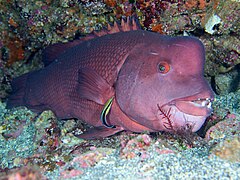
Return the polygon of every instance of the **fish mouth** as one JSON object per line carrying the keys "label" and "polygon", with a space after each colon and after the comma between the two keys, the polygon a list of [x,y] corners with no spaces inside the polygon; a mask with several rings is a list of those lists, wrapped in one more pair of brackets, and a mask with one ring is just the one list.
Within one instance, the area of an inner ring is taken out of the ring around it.
{"label": "fish mouth", "polygon": [[206,119],[212,112],[212,108],[211,106],[214,99],[213,97],[213,93],[209,92],[204,92],[206,93],[200,93],[190,96],[173,100],[170,102],[160,107],[158,106],[159,112],[158,110],[158,115],[161,119],[162,126],[168,131],[176,130],[180,128],[181,129],[187,127],[191,127],[191,132],[195,132],[201,128],[201,127],[204,123]]}
{"label": "fish mouth", "polygon": [[200,93],[198,94],[174,100],[167,104],[176,106],[179,110],[186,114],[197,116],[209,116],[212,112],[212,103],[214,99],[212,94],[210,93],[209,93],[206,95],[202,94],[204,93]]}
{"label": "fish mouth", "polygon": [[194,132],[198,131],[201,128],[204,123],[206,119],[206,116],[199,116],[187,114],[178,109],[176,106],[171,106],[167,105],[162,108],[159,107],[158,117],[160,117],[160,121],[162,126],[165,131],[171,131],[176,132],[180,130],[181,131],[188,130],[192,130],[190,131]]}

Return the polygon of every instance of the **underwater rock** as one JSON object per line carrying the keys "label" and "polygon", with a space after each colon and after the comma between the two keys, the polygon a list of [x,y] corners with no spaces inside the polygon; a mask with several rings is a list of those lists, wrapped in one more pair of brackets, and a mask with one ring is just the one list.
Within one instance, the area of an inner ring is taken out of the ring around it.
{"label": "underwater rock", "polygon": [[36,165],[34,166],[26,166],[18,168],[17,168],[10,170],[6,170],[6,172],[1,172],[0,170],[0,175],[1,179],[8,180],[40,180],[47,180],[47,178],[43,175],[41,170]]}
{"label": "underwater rock", "polygon": [[222,139],[231,138],[234,136],[239,136],[240,134],[240,116],[237,114],[235,114],[231,113],[233,114],[228,114],[224,119],[216,124],[210,128],[208,130],[206,133],[205,139],[209,141],[210,140],[217,142],[218,140],[218,142]]}
{"label": "underwater rock", "polygon": [[208,142],[211,148],[211,153],[215,155],[220,157],[220,158],[235,162],[240,162],[240,118],[239,114],[229,113],[224,119],[216,124],[210,128],[208,130],[206,134],[205,138]]}
{"label": "underwater rock", "polygon": [[123,158],[129,159],[133,158],[137,156],[139,156],[143,159],[150,157],[147,151],[147,150],[149,147],[153,142],[150,136],[146,134],[141,134],[143,135],[138,135],[134,137],[134,135],[130,140],[128,139],[124,139],[121,141],[121,145],[120,156]]}
{"label": "underwater rock", "polygon": [[240,162],[240,140],[239,136],[236,136],[230,139],[227,139],[223,142],[222,142],[212,149],[212,153],[221,158],[224,159],[234,162]]}
{"label": "underwater rock", "polygon": [[206,24],[205,25],[205,31],[210,34],[212,34],[216,31],[215,28],[217,26],[221,23],[221,18],[218,16],[214,14],[208,19],[208,20]]}
{"label": "underwater rock", "polygon": [[240,89],[239,76],[239,74],[240,72],[237,70],[227,73],[223,74],[219,74],[215,77],[216,91],[219,94],[227,94],[231,92],[235,92]]}

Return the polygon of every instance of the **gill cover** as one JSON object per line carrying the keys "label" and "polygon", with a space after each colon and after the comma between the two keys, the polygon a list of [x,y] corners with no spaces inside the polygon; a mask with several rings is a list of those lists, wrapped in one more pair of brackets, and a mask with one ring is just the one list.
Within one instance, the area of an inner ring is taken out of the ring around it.
{"label": "gill cover", "polygon": [[[140,48],[138,48],[134,51],[128,56],[119,73],[118,78],[116,84],[116,100],[120,107],[122,111],[134,121],[151,129],[160,128],[153,126],[153,120],[156,120],[156,115],[157,105],[160,100],[159,91],[161,85],[159,79],[159,74],[157,69],[157,65],[161,62],[158,56],[151,54],[151,48],[144,45]],[[145,51],[141,51],[142,48]]]}

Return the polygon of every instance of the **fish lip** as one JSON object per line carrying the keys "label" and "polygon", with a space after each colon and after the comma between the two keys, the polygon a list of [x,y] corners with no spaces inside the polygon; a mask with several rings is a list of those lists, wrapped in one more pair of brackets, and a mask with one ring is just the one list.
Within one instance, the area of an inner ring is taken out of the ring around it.
{"label": "fish lip", "polygon": [[181,98],[175,99],[163,105],[162,107],[166,105],[175,106],[181,111],[185,113],[190,115],[201,116],[209,116],[212,112],[213,111],[211,106],[214,99],[213,93],[208,91],[204,92],[202,92],[189,96]]}
{"label": "fish lip", "polygon": [[214,100],[214,96],[212,92],[204,92],[206,93],[201,92],[199,93],[198,93],[188,96],[176,99],[173,100],[167,103],[166,103],[163,105],[161,106],[170,105],[175,105],[177,101],[192,101],[192,102],[200,100],[207,100],[211,102],[215,101]]}
{"label": "fish lip", "polygon": [[207,99],[211,101],[211,103],[214,99],[214,96],[212,92],[210,91],[203,91],[192,95],[181,98],[180,98],[173,100],[173,102],[176,101],[194,101],[200,99],[200,100],[203,99]]}

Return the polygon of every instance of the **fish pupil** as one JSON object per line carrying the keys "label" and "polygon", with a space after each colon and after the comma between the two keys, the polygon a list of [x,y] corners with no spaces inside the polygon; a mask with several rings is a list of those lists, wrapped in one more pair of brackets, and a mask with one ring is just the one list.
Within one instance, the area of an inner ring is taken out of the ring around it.
{"label": "fish pupil", "polygon": [[160,73],[164,73],[164,74],[168,72],[170,69],[170,65],[166,62],[161,62],[158,66],[158,68],[160,72]]}
{"label": "fish pupil", "polygon": [[166,70],[165,66],[161,65],[160,64],[159,69],[162,73],[163,72]]}

